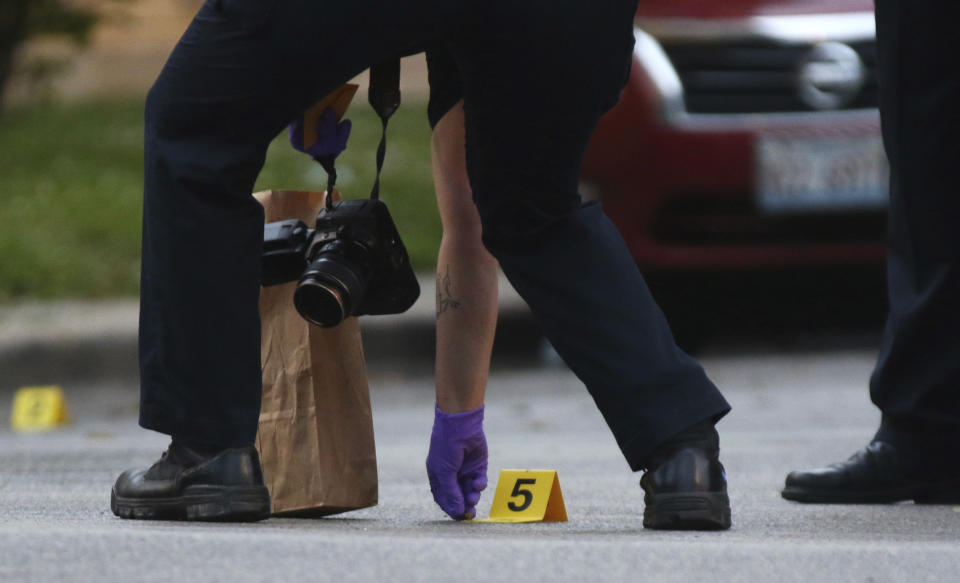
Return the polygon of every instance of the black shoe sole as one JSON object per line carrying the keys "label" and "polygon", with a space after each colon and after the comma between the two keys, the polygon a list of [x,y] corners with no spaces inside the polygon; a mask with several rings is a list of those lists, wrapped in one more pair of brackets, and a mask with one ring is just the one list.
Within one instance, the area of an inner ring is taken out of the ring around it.
{"label": "black shoe sole", "polygon": [[649,495],[645,497],[646,507],[644,513],[643,527],[651,529],[668,530],[725,530],[731,528],[731,514],[728,494],[721,492],[705,492],[701,493],[688,493]]}
{"label": "black shoe sole", "polygon": [[118,496],[115,491],[111,491],[111,509],[116,516],[126,519],[249,522],[262,520],[270,516],[270,503],[268,489],[264,486],[234,487],[210,486],[196,486],[187,488],[181,496],[170,498],[126,498]]}
{"label": "black shoe sole", "polygon": [[943,504],[947,505],[960,504],[960,479],[930,484],[912,485],[905,487],[882,490],[866,491],[844,491],[816,490],[807,488],[786,486],[781,493],[783,499],[804,503],[835,504],[887,504],[912,500],[918,504]]}

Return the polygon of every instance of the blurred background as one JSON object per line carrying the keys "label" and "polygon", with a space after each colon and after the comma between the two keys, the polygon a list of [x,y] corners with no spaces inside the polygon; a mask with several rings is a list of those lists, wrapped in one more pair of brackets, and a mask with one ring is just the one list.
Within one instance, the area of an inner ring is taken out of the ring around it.
{"label": "blurred background", "polygon": [[[6,75],[0,123],[0,250],[5,259],[0,266],[0,301],[67,298],[101,298],[137,294],[142,175],[143,100],[176,41],[202,2],[189,0],[4,0],[0,13],[0,26],[18,31],[0,30],[5,45],[0,62],[11,62]],[[439,238],[439,221],[433,200],[425,106],[423,58],[404,66],[405,105],[391,122],[391,145],[387,161],[385,198],[403,196],[395,214],[419,269],[431,269]],[[359,93],[350,111],[354,129],[349,150],[339,159],[339,185],[346,194],[365,195],[371,186],[379,121],[365,104],[365,91]],[[281,135],[273,147],[257,188],[323,189],[326,177],[320,166],[290,148]]]}
{"label": "blurred background", "polygon": [[[583,197],[600,200],[625,237],[683,345],[692,351],[744,342],[751,346],[874,344],[885,310],[883,272],[886,166],[879,137],[871,2],[855,0],[837,2],[743,0],[716,5],[695,1],[642,0],[638,14],[633,69],[619,104],[603,119],[583,165]],[[198,0],[2,0],[0,7],[0,277],[0,305],[63,300],[135,299],[138,285],[142,166],[143,99],[166,57],[202,1]],[[383,190],[418,272],[432,271],[440,233],[430,174],[426,73],[422,56],[405,59],[402,76],[404,104],[392,121]],[[361,90],[347,115],[354,123],[348,150],[339,160],[339,185],[347,197],[365,196],[371,186],[379,124]],[[277,137],[256,188],[323,189],[326,177],[320,167],[289,147],[284,136]]]}

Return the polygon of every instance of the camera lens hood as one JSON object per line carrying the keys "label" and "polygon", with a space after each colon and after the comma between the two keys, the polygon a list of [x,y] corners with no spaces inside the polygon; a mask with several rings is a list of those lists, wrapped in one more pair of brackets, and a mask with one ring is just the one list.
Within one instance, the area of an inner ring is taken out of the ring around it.
{"label": "camera lens hood", "polygon": [[353,306],[358,305],[365,291],[365,286],[355,272],[347,266],[336,260],[328,257],[322,257],[308,267],[301,278],[294,294],[294,305],[301,316],[309,322],[321,327],[334,327],[352,314]]}

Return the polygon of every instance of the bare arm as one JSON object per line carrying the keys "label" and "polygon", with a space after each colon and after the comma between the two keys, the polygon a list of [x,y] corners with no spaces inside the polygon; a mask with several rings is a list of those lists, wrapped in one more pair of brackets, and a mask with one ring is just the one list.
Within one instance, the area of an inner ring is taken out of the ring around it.
{"label": "bare arm", "polygon": [[443,412],[453,413],[473,410],[483,405],[497,316],[497,262],[482,245],[480,219],[473,201],[466,170],[464,139],[464,114],[461,102],[444,116],[436,126],[432,140],[433,173],[439,211],[443,227],[443,235],[437,265],[437,349],[435,378],[437,403]]}

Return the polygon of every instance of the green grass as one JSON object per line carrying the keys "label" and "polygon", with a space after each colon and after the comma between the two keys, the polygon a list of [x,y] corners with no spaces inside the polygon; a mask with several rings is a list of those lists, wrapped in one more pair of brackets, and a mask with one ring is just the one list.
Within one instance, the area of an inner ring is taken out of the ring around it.
{"label": "green grass", "polygon": [[[27,106],[3,111],[0,124],[0,303],[24,299],[103,298],[136,295],[138,288],[142,191],[142,100]],[[441,231],[430,177],[429,134],[424,103],[405,103],[391,120],[386,162],[381,186],[382,198],[387,202],[417,270],[433,269]],[[346,198],[366,197],[373,182],[375,153],[380,131],[379,119],[359,97],[346,115],[354,122],[348,149],[338,160],[339,188]],[[255,190],[271,188],[322,190],[327,178],[318,164],[289,147],[284,133],[274,141]]]}

